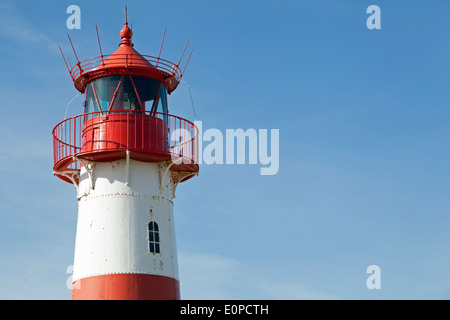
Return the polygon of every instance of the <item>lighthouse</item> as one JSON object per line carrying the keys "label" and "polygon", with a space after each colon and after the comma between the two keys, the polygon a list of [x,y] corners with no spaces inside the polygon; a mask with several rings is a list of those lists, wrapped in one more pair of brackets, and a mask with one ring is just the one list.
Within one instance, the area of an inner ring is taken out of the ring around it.
{"label": "lighthouse", "polygon": [[183,68],[180,66],[187,44],[178,62],[172,63],[160,57],[165,34],[157,56],[142,55],[135,50],[133,42],[133,32],[128,23],[125,7],[125,23],[119,34],[121,39],[117,50],[109,55],[104,55],[99,41],[100,56],[80,61],[70,38],[76,61],[74,65],[62,55],[75,87],[83,97],[83,112],[76,116],[65,119],[56,125],[53,130],[54,175],[75,186],[78,208],[73,274],[72,299],[112,299],[116,300],[133,299],[180,299],[178,267],[174,220],[174,201],[176,189],[180,183],[198,175],[198,130],[192,122],[170,113],[167,98],[178,86],[189,61],[190,55]]}

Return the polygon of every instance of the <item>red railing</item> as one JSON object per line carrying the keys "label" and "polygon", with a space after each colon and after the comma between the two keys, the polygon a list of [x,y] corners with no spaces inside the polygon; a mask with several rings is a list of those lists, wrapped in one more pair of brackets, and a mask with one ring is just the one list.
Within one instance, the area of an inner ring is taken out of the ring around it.
{"label": "red railing", "polygon": [[155,161],[167,159],[180,159],[186,164],[198,164],[198,128],[189,121],[173,115],[147,111],[114,111],[112,112],[96,112],[78,115],[67,119],[56,125],[52,132],[53,136],[54,168],[60,167],[65,170],[80,170],[80,164],[72,159],[76,156],[99,157],[105,154],[123,151],[129,151],[146,156],[148,161]]}
{"label": "red railing", "polygon": [[175,77],[179,81],[183,74],[178,65],[162,58],[145,55],[140,55],[135,57],[131,54],[114,54],[112,55],[107,55],[99,56],[81,61],[75,65],[70,67],[69,71],[73,81],[79,77],[83,73],[94,70],[98,67],[102,67],[105,60],[108,66],[114,66],[117,64],[125,64],[130,67],[150,67],[141,59],[141,57],[145,59],[145,61],[149,63],[158,70],[163,71]]}

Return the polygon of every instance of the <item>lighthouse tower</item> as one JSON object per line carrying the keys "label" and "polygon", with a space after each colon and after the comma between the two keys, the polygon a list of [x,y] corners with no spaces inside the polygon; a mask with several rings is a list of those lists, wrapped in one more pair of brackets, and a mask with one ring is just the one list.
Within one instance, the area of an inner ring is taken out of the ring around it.
{"label": "lighthouse tower", "polygon": [[133,33],[125,17],[125,24],[120,33],[121,42],[117,51],[110,55],[103,55],[100,45],[100,56],[79,62],[74,48],[77,63],[73,66],[64,58],[75,87],[84,96],[84,113],[64,120],[53,129],[54,175],[76,187],[78,206],[78,217],[74,261],[72,299],[179,299],[180,295],[173,208],[176,189],[179,183],[187,180],[198,174],[197,147],[198,130],[193,123],[169,113],[166,96],[175,90],[183,75],[180,66],[184,51],[178,63],[173,63],[158,57],[142,55],[135,50],[132,40]]}

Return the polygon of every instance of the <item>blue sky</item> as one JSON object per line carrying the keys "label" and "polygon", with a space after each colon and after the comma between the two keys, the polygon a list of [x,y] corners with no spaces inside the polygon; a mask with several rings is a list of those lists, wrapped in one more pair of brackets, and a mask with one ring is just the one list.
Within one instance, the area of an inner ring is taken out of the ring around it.
{"label": "blue sky", "polygon": [[[450,126],[450,37],[450,3],[445,0],[423,1],[390,0],[202,1],[148,1],[128,0],[129,21],[133,22],[135,48],[142,54],[157,55],[165,26],[167,31],[162,57],[177,62],[188,38],[194,52],[184,78],[191,86],[197,119],[202,121],[204,129],[280,129],[280,171],[274,176],[260,176],[260,165],[202,165],[198,177],[178,186],[175,211],[182,299],[450,299],[450,171],[448,167]],[[70,34],[80,60],[99,55],[95,29],[98,24],[104,54],[114,52],[120,40],[118,33],[123,25],[123,1],[3,1],[0,5],[0,90],[2,115],[0,119],[0,215],[0,299],[70,299],[67,268],[73,263],[77,209],[74,187],[52,176],[52,128],[65,117],[67,103],[77,94],[57,47],[58,43],[73,61],[66,33]],[[183,84],[169,97],[170,112],[194,120],[187,86]],[[366,268],[374,264],[381,268],[381,290],[366,289]],[[81,30],[68,30],[66,8],[73,3],[81,7]],[[381,31],[366,28],[367,6],[374,4],[381,8]],[[82,114],[81,97],[70,105],[69,115]]]}

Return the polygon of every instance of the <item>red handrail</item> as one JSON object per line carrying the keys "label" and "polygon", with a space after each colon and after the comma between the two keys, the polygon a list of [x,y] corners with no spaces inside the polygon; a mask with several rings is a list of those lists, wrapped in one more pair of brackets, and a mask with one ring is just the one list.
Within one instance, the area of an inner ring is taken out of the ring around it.
{"label": "red handrail", "polygon": [[[143,63],[141,59],[133,59],[133,56],[129,54],[114,54],[112,55],[107,55],[99,56],[91,58],[81,61],[72,67],[69,71],[73,81],[79,77],[83,73],[94,70],[98,67],[102,67],[105,60],[109,59],[108,62],[109,64],[113,65],[118,62],[123,62],[123,60],[129,58],[128,66],[143,67],[148,67],[148,65]],[[174,63],[159,57],[155,57],[146,55],[141,55],[145,60],[158,70],[163,71],[173,76],[178,80],[180,80],[182,76],[182,73],[178,65]]]}
{"label": "red handrail", "polygon": [[[80,170],[79,163],[71,161],[73,158],[95,145],[95,152],[118,150],[127,150],[150,153],[155,152],[162,156],[166,155],[172,159],[182,157],[183,163],[198,164],[198,129],[192,122],[174,115],[148,111],[112,111],[106,115],[99,112],[94,112],[77,115],[64,120],[57,124],[52,131],[54,155],[54,166],[57,168],[57,164],[66,163],[70,166],[64,169]],[[95,120],[102,121],[106,119],[101,130],[108,131],[99,135],[100,139],[93,139],[90,131],[85,128]],[[116,117],[126,113],[126,117],[120,117],[121,126],[114,125]],[[120,137],[120,141],[111,141],[104,137],[111,135]],[[167,129],[167,133],[160,134]],[[144,129],[145,125],[150,127]],[[108,122],[108,117],[112,119]],[[144,126],[144,120],[147,121]],[[166,139],[168,141],[160,141]]]}

